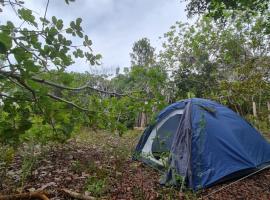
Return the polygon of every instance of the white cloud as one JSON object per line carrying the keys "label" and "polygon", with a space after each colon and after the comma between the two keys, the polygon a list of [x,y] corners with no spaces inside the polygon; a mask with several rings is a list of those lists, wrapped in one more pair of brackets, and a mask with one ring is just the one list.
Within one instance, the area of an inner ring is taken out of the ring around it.
{"label": "white cloud", "polygon": [[[158,49],[160,49],[161,45],[158,37],[161,36],[168,31],[170,26],[174,24],[177,20],[186,21],[185,5],[178,0],[77,0],[69,5],[65,4],[64,0],[51,0],[50,3],[47,15],[50,16],[56,15],[55,16],[68,22],[80,16],[83,20],[82,26],[83,26],[85,32],[89,35],[93,42],[94,51],[102,54],[103,58],[102,61],[104,68],[128,67],[130,64],[129,54],[133,43],[143,37],[148,37],[151,41],[152,45]],[[43,16],[47,0],[26,0],[26,6],[36,11],[39,16]],[[87,63],[79,62],[69,68],[69,70],[82,72],[90,69]],[[0,23],[6,20],[14,19],[14,15],[11,8],[0,15]]]}

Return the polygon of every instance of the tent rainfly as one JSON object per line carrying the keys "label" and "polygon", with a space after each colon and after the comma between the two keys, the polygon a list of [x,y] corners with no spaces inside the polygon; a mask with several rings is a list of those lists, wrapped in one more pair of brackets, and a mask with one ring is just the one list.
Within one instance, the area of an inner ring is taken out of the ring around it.
{"label": "tent rainfly", "polygon": [[228,108],[215,102],[206,99],[192,98],[175,103],[162,110],[156,118],[155,123],[146,128],[137,145],[134,153],[133,158],[163,171],[164,175],[161,179],[161,183],[169,185],[177,185],[184,184],[188,187],[194,190],[205,188],[224,181],[241,177],[266,167],[270,164],[270,145],[256,129],[252,125]]}

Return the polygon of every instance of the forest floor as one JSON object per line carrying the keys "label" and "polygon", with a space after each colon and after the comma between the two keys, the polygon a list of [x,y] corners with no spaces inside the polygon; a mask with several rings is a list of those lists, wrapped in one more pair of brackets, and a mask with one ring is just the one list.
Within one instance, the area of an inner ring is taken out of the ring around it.
{"label": "forest floor", "polygon": [[[159,181],[160,173],[140,163],[131,160],[132,151],[138,140],[140,135],[139,131],[132,131],[121,137],[104,132],[95,132],[85,129],[79,134],[71,138],[68,142],[64,144],[42,146],[31,144],[26,144],[21,148],[10,167],[5,172],[0,173],[0,194],[4,195],[25,192],[40,190],[45,190],[49,195],[50,199],[58,200],[65,199],[72,199],[61,189],[66,189],[89,196],[96,197],[96,199],[189,199],[261,199],[270,199],[270,169],[261,172],[231,185],[230,182],[215,186],[206,190],[195,193],[188,191],[181,193],[173,188],[160,186]],[[217,191],[225,186],[221,191]]]}

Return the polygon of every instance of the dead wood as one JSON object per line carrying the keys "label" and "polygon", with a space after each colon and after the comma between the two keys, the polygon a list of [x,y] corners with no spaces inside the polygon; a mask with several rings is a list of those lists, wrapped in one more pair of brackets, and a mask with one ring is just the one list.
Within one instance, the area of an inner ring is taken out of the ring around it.
{"label": "dead wood", "polygon": [[48,200],[50,199],[46,196],[45,192],[41,191],[34,191],[36,192],[23,193],[19,194],[5,195],[0,195],[0,200],[14,200],[18,199],[22,200],[39,199],[44,200]]}
{"label": "dead wood", "polygon": [[73,198],[84,200],[96,200],[96,198],[91,196],[84,195],[76,192],[71,191],[67,189],[61,189],[62,192],[68,195]]}

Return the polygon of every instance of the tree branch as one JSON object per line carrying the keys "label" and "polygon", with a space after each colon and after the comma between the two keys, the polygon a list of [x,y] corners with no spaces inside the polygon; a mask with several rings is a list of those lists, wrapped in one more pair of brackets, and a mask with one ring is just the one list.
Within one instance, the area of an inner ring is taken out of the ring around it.
{"label": "tree branch", "polygon": [[44,200],[48,200],[50,199],[46,196],[45,192],[41,191],[37,191],[35,192],[25,193],[9,195],[0,195],[0,199],[3,200],[14,200],[16,199],[20,200],[39,199]]}
{"label": "tree branch", "polygon": [[[49,1],[51,0],[47,0],[46,6],[43,19],[45,20],[46,19],[47,9],[48,11]],[[44,29],[45,23],[43,21],[42,28],[42,32]]]}
{"label": "tree branch", "polygon": [[[31,92],[34,98],[35,102],[37,102],[36,93],[33,89],[28,86],[24,81],[19,78],[22,78],[18,75],[13,73],[0,70],[0,74],[4,74],[3,75],[7,76],[7,78],[13,78],[17,80],[22,86]],[[71,105],[71,106],[83,111],[87,112],[91,112],[88,109],[81,107],[78,105],[70,101],[66,100],[62,98],[49,93],[47,94],[45,94],[49,97],[55,100],[66,103],[67,104]]]}
{"label": "tree branch", "polygon": [[21,101],[26,101],[33,102],[33,100],[32,99],[24,98],[19,99],[16,97],[10,96],[3,93],[0,93],[0,97],[1,99],[6,98],[8,98],[18,102]]}
{"label": "tree branch", "polygon": [[[17,82],[21,85],[26,89],[31,92],[32,95],[35,101],[37,101],[36,95],[35,91],[24,82],[20,77],[21,76],[14,75],[10,75],[13,73],[8,74],[2,73],[3,74],[7,76],[7,78],[9,78],[8,75],[9,76],[17,80]],[[1,73],[1,69],[0,72]]]}
{"label": "tree branch", "polygon": [[85,112],[89,112],[91,111],[85,108],[81,107],[78,105],[72,102],[59,97],[49,93],[46,95],[53,99],[58,101],[63,102],[72,106],[76,108]]}
{"label": "tree branch", "polygon": [[[86,84],[82,86],[76,88],[64,86],[64,85],[59,84],[49,81],[35,77],[31,77],[30,79],[36,82],[38,82],[44,84],[61,89],[65,90],[78,91],[84,90],[87,89],[93,90],[100,93],[116,96],[129,96],[126,94],[121,94],[114,92],[107,91],[92,87],[93,86],[89,86],[89,83]],[[0,70],[0,74],[2,74],[7,75],[16,79],[16,80],[21,77],[20,76],[19,74],[13,73],[8,71]]]}
{"label": "tree branch", "polygon": [[42,79],[37,78],[35,77],[30,78],[34,81],[45,84],[51,86],[61,89],[65,90],[78,91],[84,90],[87,89],[93,90],[100,93],[116,96],[128,96],[125,94],[121,94],[114,92],[107,91],[92,87],[93,86],[89,86],[89,83],[86,84],[82,86],[76,88],[70,87],[69,87],[62,85],[49,81]]}
{"label": "tree branch", "polygon": [[14,98],[5,94],[1,93],[0,93],[1,98],[2,97],[9,98]]}

